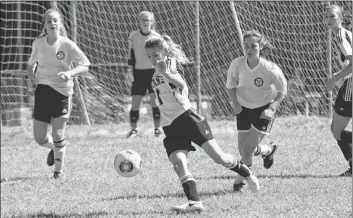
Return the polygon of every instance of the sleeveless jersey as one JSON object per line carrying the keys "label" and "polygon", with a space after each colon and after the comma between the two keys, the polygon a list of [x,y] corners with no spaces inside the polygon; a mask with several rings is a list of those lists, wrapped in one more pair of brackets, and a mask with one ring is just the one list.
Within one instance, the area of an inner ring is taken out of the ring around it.
{"label": "sleeveless jersey", "polygon": [[[170,125],[173,121],[175,119],[179,116],[186,111],[191,108],[191,104],[188,98],[188,88],[186,83],[184,79],[183,80],[185,84],[183,89],[178,88],[171,83],[168,79],[158,72],[156,71],[152,79],[152,87],[157,97],[158,106],[160,110],[161,114],[161,127]],[[182,78],[183,70],[182,66],[174,59],[167,58],[165,62],[166,62],[167,68],[172,74],[181,78]]]}
{"label": "sleeveless jersey", "polygon": [[[349,62],[346,58],[348,55],[352,55],[352,33],[344,28],[340,28],[338,32],[336,32],[338,33],[333,35],[333,40],[339,49],[341,57],[341,61],[344,62],[344,66],[347,66]],[[351,74],[346,77],[345,77],[339,93],[343,96],[341,97],[346,101],[352,101],[352,74]]]}

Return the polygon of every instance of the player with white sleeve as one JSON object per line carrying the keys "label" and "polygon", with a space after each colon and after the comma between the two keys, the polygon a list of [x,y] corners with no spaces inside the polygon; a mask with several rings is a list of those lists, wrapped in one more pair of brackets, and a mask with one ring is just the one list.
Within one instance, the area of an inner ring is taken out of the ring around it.
{"label": "player with white sleeve", "polygon": [[[28,61],[28,75],[31,81],[37,84],[35,92],[35,99],[33,113],[33,128],[35,141],[41,146],[51,149],[48,155],[47,163],[50,167],[55,164],[54,169],[54,179],[63,178],[63,171],[65,152],[66,148],[65,143],[65,132],[66,122],[68,121],[72,107],[72,97],[74,84],[73,77],[88,71],[90,63],[85,55],[76,44],[67,37],[61,15],[57,10],[48,9],[43,16],[43,33],[33,43],[31,56]],[[52,136],[47,134],[50,124],[52,125]]]}
{"label": "player with white sleeve", "polygon": [[[232,61],[228,71],[226,85],[227,92],[233,103],[234,110],[236,115],[238,135],[238,147],[242,162],[250,168],[253,162],[253,156],[262,155],[264,162],[264,166],[267,170],[271,167],[274,161],[273,155],[278,147],[276,143],[272,142],[268,144],[260,144],[263,138],[270,133],[276,110],[280,103],[284,98],[287,92],[287,83],[281,69],[274,63],[263,58],[270,50],[272,47],[268,40],[257,31],[252,30],[244,33],[243,39],[245,51],[245,55]],[[235,191],[240,190],[244,184],[241,175],[237,175],[233,186]]]}
{"label": "player with white sleeve", "polygon": [[156,71],[152,78],[152,86],[157,96],[157,100],[161,113],[161,125],[164,131],[165,137],[163,141],[168,157],[173,166],[175,171],[179,178],[188,201],[188,203],[171,208],[178,212],[187,212],[202,211],[204,208],[197,191],[195,179],[192,175],[187,166],[187,156],[190,151],[195,151],[192,142],[203,148],[204,151],[217,163],[245,177],[251,191],[256,192],[259,190],[259,184],[257,179],[246,166],[237,160],[233,155],[225,153],[219,146],[213,136],[206,118],[191,108],[191,104],[188,98],[188,87],[183,77],[183,69],[181,64],[189,62],[179,45],[175,44],[169,36],[165,35],[161,37],[152,37],[146,42],[145,47],[149,58],[155,67]]}

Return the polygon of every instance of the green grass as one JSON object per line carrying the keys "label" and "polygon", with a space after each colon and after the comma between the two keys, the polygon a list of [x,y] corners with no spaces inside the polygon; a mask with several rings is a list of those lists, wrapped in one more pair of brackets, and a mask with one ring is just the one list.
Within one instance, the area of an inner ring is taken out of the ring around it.
{"label": "green grass", "polygon": [[[268,170],[264,169],[261,157],[255,157],[253,170],[260,180],[261,190],[256,195],[246,189],[241,193],[232,193],[232,185],[235,174],[216,164],[199,148],[189,156],[189,167],[197,181],[199,193],[206,209],[203,213],[182,215],[171,212],[169,207],[187,202],[180,184],[167,158],[161,138],[154,138],[151,121],[140,125],[142,136],[131,140],[124,139],[129,124],[114,125],[68,126],[66,131],[68,144],[65,172],[66,178],[62,180],[52,180],[52,170],[45,163],[48,150],[41,148],[34,143],[30,124],[14,128],[3,128],[1,135],[1,217],[156,217],[317,217],[352,217],[352,178],[342,178],[335,176],[346,170],[347,164],[330,132],[330,123],[328,119],[298,117],[294,118],[278,118],[273,125],[272,133],[263,142],[274,140],[280,144],[274,166]],[[133,178],[123,178],[118,176],[113,167],[115,154],[122,149],[132,149],[138,152],[143,160],[141,173]],[[223,149],[239,157],[235,130],[236,126],[235,122],[225,121],[215,121],[210,123],[215,137]]]}

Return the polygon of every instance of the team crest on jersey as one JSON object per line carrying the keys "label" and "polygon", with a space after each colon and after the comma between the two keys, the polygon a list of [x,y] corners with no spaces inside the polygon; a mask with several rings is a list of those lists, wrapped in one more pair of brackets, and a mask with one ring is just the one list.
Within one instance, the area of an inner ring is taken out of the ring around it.
{"label": "team crest on jersey", "polygon": [[65,53],[62,51],[58,51],[60,52],[57,52],[56,56],[59,60],[63,60],[65,57]]}
{"label": "team crest on jersey", "polygon": [[260,87],[262,86],[264,82],[262,78],[258,77],[256,78],[255,78],[254,82],[255,86]]}

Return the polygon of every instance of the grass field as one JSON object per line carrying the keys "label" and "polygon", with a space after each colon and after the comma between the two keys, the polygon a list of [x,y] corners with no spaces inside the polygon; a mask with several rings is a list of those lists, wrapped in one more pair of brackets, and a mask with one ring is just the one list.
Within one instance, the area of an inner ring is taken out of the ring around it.
{"label": "grass field", "polygon": [[[232,193],[232,185],[235,174],[221,166],[217,165],[200,149],[190,154],[189,167],[196,179],[200,195],[206,209],[203,213],[182,215],[170,211],[170,207],[186,202],[181,186],[165,153],[161,138],[154,138],[151,121],[141,125],[142,136],[131,140],[123,139],[129,124],[114,125],[68,126],[67,131],[68,148],[65,169],[65,180],[52,180],[52,170],[45,163],[48,150],[41,148],[34,143],[30,124],[14,128],[2,128],[1,137],[1,217],[151,217],[217,217],[221,218],[248,217],[352,217],[352,178],[342,178],[335,176],[346,170],[348,166],[331,134],[328,119],[297,117],[293,118],[278,118],[272,127],[272,133],[264,142],[274,140],[281,145],[275,157],[275,163],[270,170],[264,169],[261,157],[256,157],[253,170],[259,178],[261,189],[256,195],[246,189],[241,193]],[[118,176],[113,167],[114,155],[122,149],[132,149],[138,152],[143,160],[141,173],[133,178],[123,178]],[[210,122],[214,135],[224,150],[232,153],[239,157],[235,130],[236,126],[235,122],[225,121]]]}

